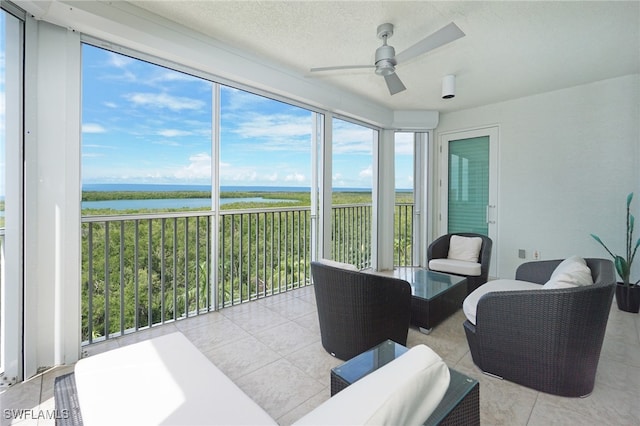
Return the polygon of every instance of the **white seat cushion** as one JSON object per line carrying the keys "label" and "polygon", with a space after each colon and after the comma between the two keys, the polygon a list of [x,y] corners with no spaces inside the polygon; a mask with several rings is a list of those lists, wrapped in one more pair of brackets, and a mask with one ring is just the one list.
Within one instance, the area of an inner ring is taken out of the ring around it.
{"label": "white seat cushion", "polygon": [[323,258],[318,260],[318,264],[319,263],[336,268],[340,268],[346,270],[354,271],[358,271],[358,269],[355,265],[347,263],[337,261]]}
{"label": "white seat cushion", "polygon": [[436,353],[425,345],[418,345],[388,364],[366,376],[344,389],[296,422],[295,425],[418,425],[424,423],[441,401],[449,385],[450,375],[448,367]]}
{"label": "white seat cushion", "polygon": [[472,276],[480,276],[481,272],[481,264],[479,263],[450,259],[431,259],[428,265],[431,270],[459,275]]}
{"label": "white seat cushion", "polygon": [[482,296],[490,292],[521,290],[542,290],[543,286],[539,284],[524,281],[508,279],[500,279],[487,282],[479,287],[467,296],[463,302],[463,311],[466,317],[474,326],[476,322],[477,304]]}
{"label": "white seat cushion", "polygon": [[254,425],[277,424],[270,416],[213,364],[182,333],[173,333],[82,359],[75,365],[75,376],[78,398],[84,425],[199,425],[209,424],[232,425],[250,424]]}

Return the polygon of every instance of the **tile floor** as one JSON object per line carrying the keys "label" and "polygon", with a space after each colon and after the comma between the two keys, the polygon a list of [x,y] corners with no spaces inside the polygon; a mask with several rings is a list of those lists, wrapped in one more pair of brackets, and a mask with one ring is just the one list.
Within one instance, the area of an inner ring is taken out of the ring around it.
{"label": "tile floor", "polygon": [[[309,287],[151,329],[87,347],[86,352],[90,355],[162,334],[178,330],[185,334],[193,343],[240,387],[282,425],[290,424],[330,397],[329,370],[342,362],[328,355],[321,346],[313,289]],[[413,328],[409,330],[407,346],[424,343],[441,355],[448,365],[480,381],[481,423],[488,425],[640,425],[640,316],[619,311],[614,302],[612,308],[593,393],[585,398],[563,398],[542,393],[505,381],[484,375],[473,365],[462,327],[463,315],[460,311],[426,335]],[[34,419],[24,415],[19,419],[12,418],[10,410],[28,409],[31,417],[53,412],[53,381],[56,376],[72,371],[73,366],[60,366],[0,392],[1,424],[52,425],[54,421],[46,418]]]}

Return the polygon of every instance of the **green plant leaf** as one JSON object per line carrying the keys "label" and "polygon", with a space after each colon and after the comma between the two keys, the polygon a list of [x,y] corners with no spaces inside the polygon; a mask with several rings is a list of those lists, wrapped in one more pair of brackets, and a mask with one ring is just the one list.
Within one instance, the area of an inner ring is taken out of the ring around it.
{"label": "green plant leaf", "polygon": [[633,192],[631,193],[627,196],[627,207],[628,209],[630,205],[633,197]]}
{"label": "green plant leaf", "polygon": [[629,278],[629,266],[624,258],[620,256],[615,256],[615,267],[618,274],[622,280],[625,284],[628,284]]}

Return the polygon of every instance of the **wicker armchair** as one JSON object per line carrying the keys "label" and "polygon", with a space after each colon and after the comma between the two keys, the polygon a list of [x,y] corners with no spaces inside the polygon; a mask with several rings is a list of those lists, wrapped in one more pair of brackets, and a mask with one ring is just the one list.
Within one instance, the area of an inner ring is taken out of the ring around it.
{"label": "wicker armchair", "polygon": [[[605,259],[585,259],[594,280],[593,285],[559,289],[529,290],[490,292],[480,298],[477,305],[476,324],[465,321],[464,328],[474,363],[485,372],[540,391],[567,397],[585,396],[592,392],[598,363],[613,296],[616,278],[613,262]],[[522,264],[516,271],[516,279],[544,285],[561,260],[549,260]]]}
{"label": "wicker armchair", "polygon": [[473,233],[457,233],[453,234],[446,234],[436,239],[428,246],[427,255],[428,261],[435,259],[442,259],[447,258],[449,251],[449,243],[452,235],[457,235],[465,237],[480,237],[482,241],[478,262],[481,264],[481,272],[479,276],[466,276],[467,280],[467,294],[469,294],[481,285],[487,282],[491,258],[492,244],[492,240],[488,237],[484,235]]}
{"label": "wicker armchair", "polygon": [[406,345],[411,313],[411,288],[409,283],[399,279],[352,270],[321,262],[311,262],[311,269],[314,285],[321,336],[322,346],[332,355],[345,361],[389,339],[402,345]]}

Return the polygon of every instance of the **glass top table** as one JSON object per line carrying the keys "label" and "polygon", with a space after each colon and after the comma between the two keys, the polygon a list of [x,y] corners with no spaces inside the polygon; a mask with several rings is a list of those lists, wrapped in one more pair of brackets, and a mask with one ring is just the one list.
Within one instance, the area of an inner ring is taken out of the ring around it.
{"label": "glass top table", "polygon": [[[429,418],[425,421],[425,425],[453,424],[480,425],[479,402],[479,382],[453,369],[449,369],[451,378],[449,386],[441,402]],[[331,397],[353,383],[407,352],[409,349],[389,339],[373,348],[332,369],[331,374]]]}
{"label": "glass top table", "polygon": [[466,277],[433,271],[420,267],[396,267],[393,272],[375,272],[390,275],[408,282],[412,287],[411,323],[419,327],[420,331],[427,334],[436,326],[462,307],[462,303],[467,294],[467,284]]}
{"label": "glass top table", "polygon": [[428,300],[432,300],[437,297],[466,281],[465,277],[432,271],[421,267],[396,267],[393,272],[393,277],[408,281],[412,288],[412,296]]}

